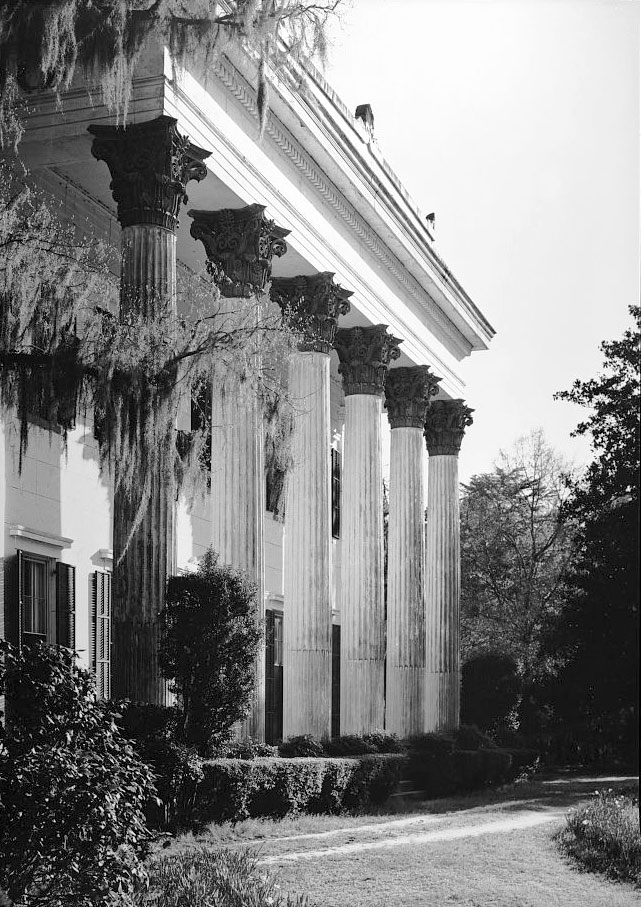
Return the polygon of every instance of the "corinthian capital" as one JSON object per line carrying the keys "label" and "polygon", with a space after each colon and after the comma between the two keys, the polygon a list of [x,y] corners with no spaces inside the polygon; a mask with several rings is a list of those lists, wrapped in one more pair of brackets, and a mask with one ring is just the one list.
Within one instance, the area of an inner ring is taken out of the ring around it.
{"label": "corinthian capital", "polygon": [[262,292],[271,274],[271,262],[274,255],[280,257],[288,250],[284,239],[290,231],[276,226],[274,221],[264,217],[265,205],[254,204],[240,209],[222,209],[214,211],[192,210],[188,212],[193,219],[190,231],[194,238],[203,242],[208,260],[208,267],[222,295],[226,297],[248,297]]}
{"label": "corinthian capital", "polygon": [[317,351],[330,354],[336,334],[338,317],[347,314],[350,309],[349,297],[353,294],[333,281],[333,272],[322,272],[316,275],[287,278],[273,278],[271,286],[271,298],[278,303],[282,310],[284,318],[291,328],[303,336],[297,347],[302,351]]}
{"label": "corinthian capital", "polygon": [[433,402],[428,411],[424,428],[424,434],[429,455],[458,455],[466,427],[472,424],[472,409],[466,406],[463,400],[457,399],[455,400],[438,400]]}
{"label": "corinthian capital", "polygon": [[416,366],[395,368],[388,371],[385,386],[386,407],[391,428],[410,427],[422,429],[425,423],[427,412],[431,402],[430,398],[438,393],[438,384],[442,379],[432,374],[427,366]]}
{"label": "corinthian capital", "polygon": [[105,161],[111,174],[110,186],[118,211],[118,218],[122,227],[144,224],[162,226],[172,231],[176,230],[181,203],[187,203],[186,184],[193,179],[199,181],[205,178],[207,171],[204,161],[210,153],[191,144],[188,138],[178,132],[176,119],[164,115],[152,120],[126,126],[91,125],[87,128],[94,137],[91,151],[96,159]]}
{"label": "corinthian capital", "polygon": [[383,395],[387,370],[390,362],[400,356],[399,346],[402,341],[388,333],[387,326],[382,324],[369,327],[357,327],[337,330],[335,345],[340,361],[339,372],[342,376],[345,395],[362,394]]}

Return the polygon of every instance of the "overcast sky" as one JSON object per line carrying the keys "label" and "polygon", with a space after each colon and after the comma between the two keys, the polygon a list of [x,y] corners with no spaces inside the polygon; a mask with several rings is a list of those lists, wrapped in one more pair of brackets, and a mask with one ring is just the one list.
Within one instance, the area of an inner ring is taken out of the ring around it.
{"label": "overcast sky", "polygon": [[348,107],[369,102],[375,116],[375,135],[382,152],[423,212],[436,212],[436,249],[498,332],[488,351],[475,354],[461,365],[469,403],[476,411],[461,452],[461,479],[491,469],[500,448],[509,448],[517,438],[542,425],[551,444],[576,464],[590,461],[587,441],[568,438],[582,414],[581,408],[551,399],[554,391],[569,387],[575,377],[595,377],[601,365],[600,340],[618,338],[630,321],[626,308],[639,297],[639,6],[636,0],[350,0],[331,54],[326,76]]}

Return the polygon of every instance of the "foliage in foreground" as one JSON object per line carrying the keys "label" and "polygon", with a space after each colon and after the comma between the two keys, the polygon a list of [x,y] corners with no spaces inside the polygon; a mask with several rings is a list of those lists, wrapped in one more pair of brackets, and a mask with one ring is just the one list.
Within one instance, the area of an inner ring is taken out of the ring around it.
{"label": "foliage in foreground", "polygon": [[262,632],[256,621],[256,587],[241,571],[218,562],[218,556],[212,549],[208,549],[195,572],[168,578],[166,602],[161,618],[160,666],[163,674],[172,681],[172,691],[178,694],[182,710],[179,738],[184,742],[195,746],[205,755],[228,741],[233,724],[246,716],[254,681],[254,665]]}
{"label": "foliage in foreground", "polygon": [[322,60],[326,52],[326,25],[342,0],[228,0],[224,8],[215,0],[80,0],[0,0],[0,139],[18,141],[22,135],[13,115],[15,108],[6,98],[15,93],[16,80],[24,90],[46,88],[59,92],[69,87],[77,67],[85,71],[91,82],[100,86],[106,106],[124,119],[131,94],[134,67],[146,45],[155,42],[168,46],[175,64],[182,65],[187,58],[200,58],[206,70],[212,67],[216,55],[229,40],[242,40],[259,60],[257,108],[264,128],[267,106],[266,64],[282,65],[288,57],[294,59],[319,55]]}
{"label": "foliage in foreground", "polygon": [[[101,464],[106,469],[118,464],[116,490],[127,495],[133,509],[132,536],[150,501],[152,475],[163,475],[167,487],[191,493],[204,486],[203,453],[210,432],[211,412],[202,419],[201,429],[181,433],[182,445],[177,445],[176,424],[185,398],[210,385],[212,356],[221,372],[234,376],[261,402],[265,426],[267,466],[285,473],[290,461],[289,446],[291,407],[280,381],[281,367],[292,339],[275,304],[263,303],[260,315],[253,301],[238,315],[221,298],[212,277],[181,270],[177,286],[177,313],[163,300],[153,315],[118,312],[117,282],[111,270],[117,251],[95,237],[81,234],[81,226],[66,222],[61,211],[53,209],[20,170],[0,162],[0,398],[4,406],[16,412],[20,428],[20,458],[27,449],[32,414],[63,430],[63,440],[79,419],[92,415]],[[255,354],[259,338],[264,358],[257,368]]]}
{"label": "foliage in foreground", "polygon": [[587,870],[602,873],[613,879],[632,882],[641,888],[641,837],[638,818],[638,800],[627,794],[618,795],[611,789],[607,791],[596,792],[592,801],[586,806],[577,810],[571,810],[567,818],[567,825],[557,836],[557,842],[561,849]]}
{"label": "foliage in foreground", "polygon": [[123,903],[147,877],[142,861],[148,837],[143,808],[155,794],[151,774],[117,730],[114,711],[96,701],[90,673],[77,668],[69,651],[39,643],[24,647],[21,653],[6,642],[0,642],[0,693],[6,693],[8,704],[7,725],[0,737],[0,896],[4,890],[11,903],[25,907],[92,907],[113,903],[117,892]]}
{"label": "foliage in foreground", "polygon": [[142,907],[225,907],[305,907],[308,903],[306,897],[286,895],[280,892],[272,877],[258,867],[256,857],[247,852],[235,853],[223,850],[195,849],[159,859],[150,866],[150,890],[140,896],[136,903]]}
{"label": "foliage in foreground", "polygon": [[564,509],[578,527],[572,566],[568,576],[566,601],[545,642],[547,650],[560,662],[556,678],[547,693],[558,719],[558,734],[564,746],[563,757],[574,754],[580,761],[621,759],[632,762],[638,758],[638,689],[640,588],[639,533],[639,496],[641,472],[641,398],[640,375],[641,307],[630,307],[633,323],[620,340],[603,343],[604,363],[602,373],[592,380],[575,382],[571,390],[557,396],[586,407],[589,413],[574,434],[591,436],[595,457],[583,477],[572,485],[572,495]]}

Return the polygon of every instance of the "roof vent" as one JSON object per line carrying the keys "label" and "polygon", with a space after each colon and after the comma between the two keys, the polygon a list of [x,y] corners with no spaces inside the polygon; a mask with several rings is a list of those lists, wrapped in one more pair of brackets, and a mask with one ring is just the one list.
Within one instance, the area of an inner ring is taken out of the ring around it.
{"label": "roof vent", "polygon": [[371,106],[368,104],[364,104],[357,106],[355,114],[356,118],[361,120],[371,135],[374,133],[374,117]]}

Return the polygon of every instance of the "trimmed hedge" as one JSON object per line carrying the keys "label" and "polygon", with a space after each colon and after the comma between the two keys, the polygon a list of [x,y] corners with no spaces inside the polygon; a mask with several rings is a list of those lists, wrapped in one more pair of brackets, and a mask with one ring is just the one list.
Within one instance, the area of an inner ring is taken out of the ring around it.
{"label": "trimmed hedge", "polygon": [[465,727],[451,735],[441,734],[424,734],[411,739],[408,752],[409,758],[408,773],[415,787],[431,797],[445,796],[507,782],[516,776],[520,767],[509,751],[498,748],[489,739],[475,728]]}
{"label": "trimmed hedge", "polygon": [[334,813],[384,803],[398,788],[406,759],[398,755],[370,755],[362,758],[257,758],[253,760],[231,759],[209,760],[203,763],[203,779],[199,787],[196,803],[197,818],[201,821],[238,821],[250,817],[267,816],[279,818],[292,813]]}

